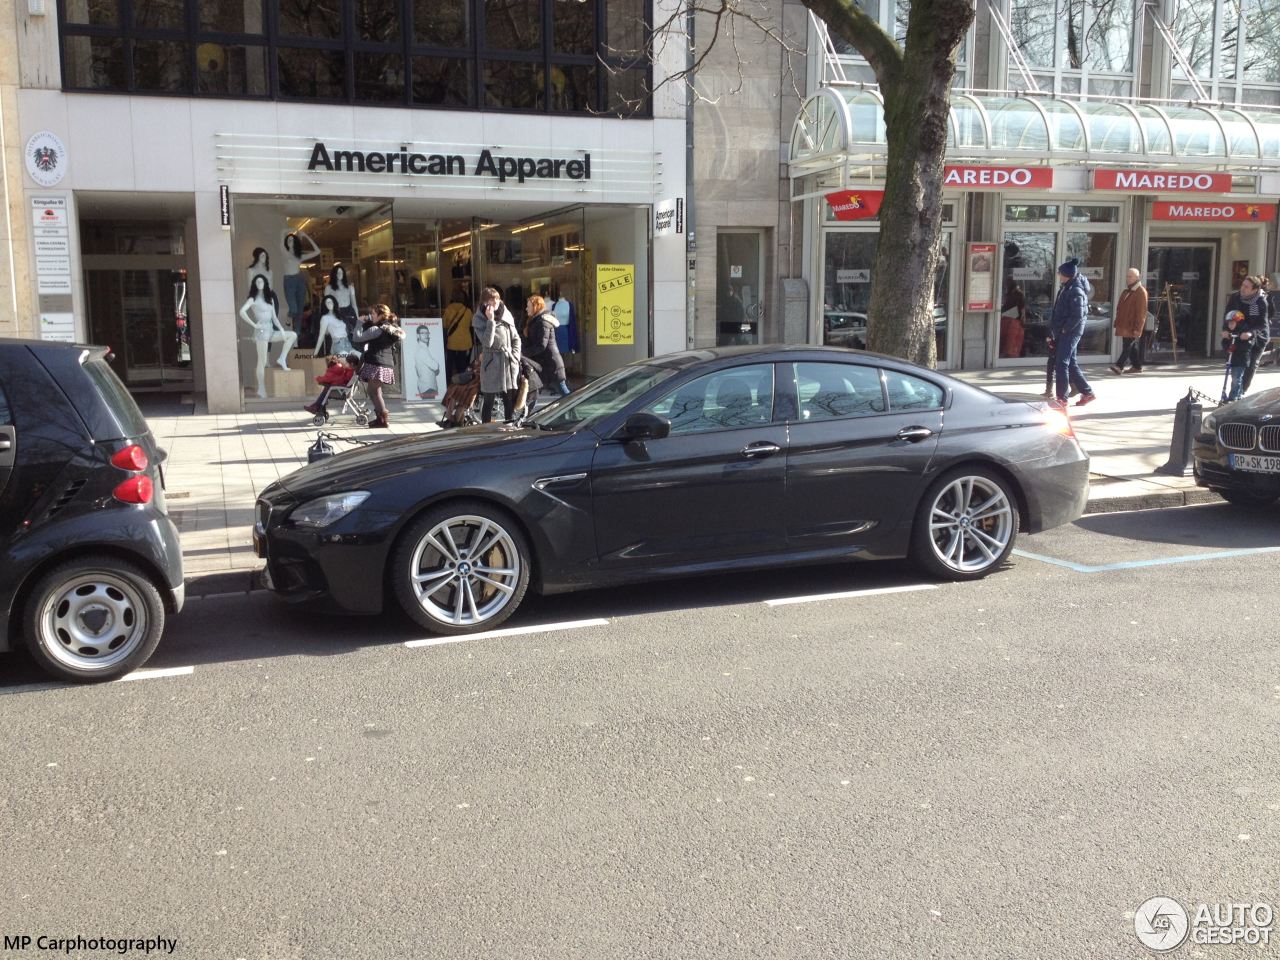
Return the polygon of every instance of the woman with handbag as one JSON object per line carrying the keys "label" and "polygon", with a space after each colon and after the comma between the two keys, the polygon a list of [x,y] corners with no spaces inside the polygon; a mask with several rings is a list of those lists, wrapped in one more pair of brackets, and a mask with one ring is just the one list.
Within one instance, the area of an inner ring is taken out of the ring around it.
{"label": "woman with handbag", "polygon": [[480,390],[483,398],[481,418],[483,423],[492,422],[495,401],[502,398],[506,419],[513,419],[517,412],[516,402],[520,376],[521,340],[510,312],[502,302],[499,290],[486,286],[481,295],[482,308],[474,318],[475,348],[479,361]]}
{"label": "woman with handbag", "polygon": [[526,305],[526,314],[529,318],[526,328],[524,353],[527,358],[534,362],[542,383],[552,385],[561,396],[569,395],[570,391],[566,381],[564,363],[558,348],[556,337],[559,320],[548,308],[542,296],[534,295],[528,298]]}

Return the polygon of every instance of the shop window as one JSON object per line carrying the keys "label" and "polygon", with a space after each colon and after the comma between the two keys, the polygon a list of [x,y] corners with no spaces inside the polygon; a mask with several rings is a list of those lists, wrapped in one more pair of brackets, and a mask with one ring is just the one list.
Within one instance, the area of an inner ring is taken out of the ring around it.
{"label": "shop window", "polygon": [[358,101],[371,102],[400,102],[405,96],[404,60],[402,56],[382,53],[367,53],[357,52],[354,56],[355,80],[355,96]]}
{"label": "shop window", "polygon": [[537,64],[530,62],[502,61],[486,61],[484,65],[484,103],[491,108],[523,110],[538,110],[543,108],[544,100],[543,71]]}
{"label": "shop window", "polygon": [[416,43],[425,45],[458,48],[467,46],[470,38],[470,0],[413,0],[414,20],[414,39]]}
{"label": "shop window", "polygon": [[198,4],[200,29],[207,32],[225,34],[262,34],[264,21],[262,0],[197,0]]}
{"label": "shop window", "polygon": [[595,9],[593,5],[576,0],[551,0],[553,17],[553,49],[556,54],[593,54],[596,47],[596,24]]}
{"label": "shop window", "polygon": [[1058,235],[1056,231],[1007,231],[1004,236],[1003,251],[1003,274],[1005,278],[1004,304],[1024,303],[1022,330],[1010,329],[1014,324],[1002,324],[1001,357],[1048,356],[1049,320],[1056,292],[1056,270],[1058,263]]}
{"label": "shop window", "polygon": [[401,38],[399,7],[398,0],[353,0],[355,18],[356,38],[361,41],[375,43],[388,43],[397,42]]}
{"label": "shop window", "polygon": [[413,62],[413,102],[420,105],[465,106],[473,103],[470,61],[461,59],[426,57],[414,57]]}
{"label": "shop window", "polygon": [[593,66],[575,65],[553,65],[551,69],[553,110],[560,112],[585,112],[594,108],[596,100],[596,70]]}
{"label": "shop window", "polygon": [[1243,7],[1244,38],[1243,59],[1243,77],[1246,82],[1280,83],[1280,14],[1272,0],[1245,0]]}
{"label": "shop window", "polygon": [[1120,208],[1116,206],[1095,205],[1087,206],[1074,206],[1068,206],[1067,221],[1074,223],[1080,222],[1103,223],[1120,223]]}
{"label": "shop window", "polygon": [[119,0],[66,0],[64,10],[65,22],[69,24],[77,24],[110,27],[118,26],[120,21]]}
{"label": "shop window", "polygon": [[132,7],[134,26],[141,29],[168,30],[181,30],[184,26],[185,13],[183,0],[133,0]]}
{"label": "shop window", "polygon": [[306,48],[279,48],[278,57],[280,96],[286,98],[337,100],[346,99],[345,82],[345,54],[339,50],[322,50]]}
{"label": "shop window", "polygon": [[126,87],[123,42],[120,38],[80,36],[68,36],[64,42],[64,83],[71,89],[105,90],[122,90]]}
{"label": "shop window", "polygon": [[1060,215],[1060,207],[1055,204],[1005,204],[1005,222],[1023,223],[1034,222],[1041,222],[1056,223]]}
{"label": "shop window", "polygon": [[198,91],[203,94],[237,96],[265,96],[268,92],[266,49],[260,46],[226,47],[218,44],[206,43],[197,47]]}
{"label": "shop window", "polygon": [[540,49],[542,41],[542,19],[541,4],[536,0],[484,0],[485,46],[490,49],[521,51],[532,51]]}
{"label": "shop window", "polygon": [[317,3],[312,0],[279,0],[279,27],[281,35],[319,39],[341,39],[343,35],[342,10],[344,6],[340,3]]}
{"label": "shop window", "polygon": [[176,93],[188,91],[190,85],[188,62],[188,48],[186,44],[172,41],[138,40],[134,42],[134,88],[142,92]]}

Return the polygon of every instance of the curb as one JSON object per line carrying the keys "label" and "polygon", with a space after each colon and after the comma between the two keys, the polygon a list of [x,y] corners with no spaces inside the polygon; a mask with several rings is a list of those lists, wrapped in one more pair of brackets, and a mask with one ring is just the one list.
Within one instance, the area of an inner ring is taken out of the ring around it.
{"label": "curb", "polygon": [[1184,490],[1173,490],[1156,493],[1132,495],[1128,496],[1089,498],[1084,511],[1084,515],[1117,512],[1122,512],[1176,507],[1197,504],[1221,502],[1221,497],[1211,490],[1200,488],[1193,488]]}

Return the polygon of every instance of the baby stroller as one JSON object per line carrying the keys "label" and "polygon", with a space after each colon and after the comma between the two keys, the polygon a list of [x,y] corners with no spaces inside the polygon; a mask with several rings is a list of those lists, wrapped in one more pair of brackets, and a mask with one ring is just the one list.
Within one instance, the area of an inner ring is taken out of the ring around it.
{"label": "baby stroller", "polygon": [[339,399],[342,405],[338,415],[352,414],[356,425],[364,428],[369,422],[369,406],[365,384],[358,376],[360,363],[358,355],[353,354],[348,356],[348,361],[353,361],[351,373],[345,383],[329,384],[330,392],[323,407],[313,416],[312,423],[316,426],[322,426],[328,423],[331,416],[328,411],[327,404]]}

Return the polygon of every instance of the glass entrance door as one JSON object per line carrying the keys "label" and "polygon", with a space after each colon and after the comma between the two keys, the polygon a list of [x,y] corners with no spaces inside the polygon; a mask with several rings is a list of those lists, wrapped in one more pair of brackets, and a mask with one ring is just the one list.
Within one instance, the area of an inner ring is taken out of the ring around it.
{"label": "glass entrance door", "polygon": [[761,342],[763,311],[763,236],[760,231],[740,232],[717,231],[717,270],[716,289],[717,345],[757,344]]}
{"label": "glass entrance door", "polygon": [[1216,348],[1213,335],[1217,329],[1218,301],[1215,295],[1217,248],[1214,244],[1152,239],[1148,248],[1146,283],[1149,295],[1149,310],[1159,321],[1147,354],[1154,360],[1171,357],[1175,336],[1179,355],[1184,351],[1193,356],[1207,356]]}
{"label": "glass entrance door", "polygon": [[84,275],[91,342],[112,347],[116,356],[115,369],[131,390],[163,391],[188,388],[192,381],[189,346],[190,336],[185,271],[168,269],[87,269]]}

